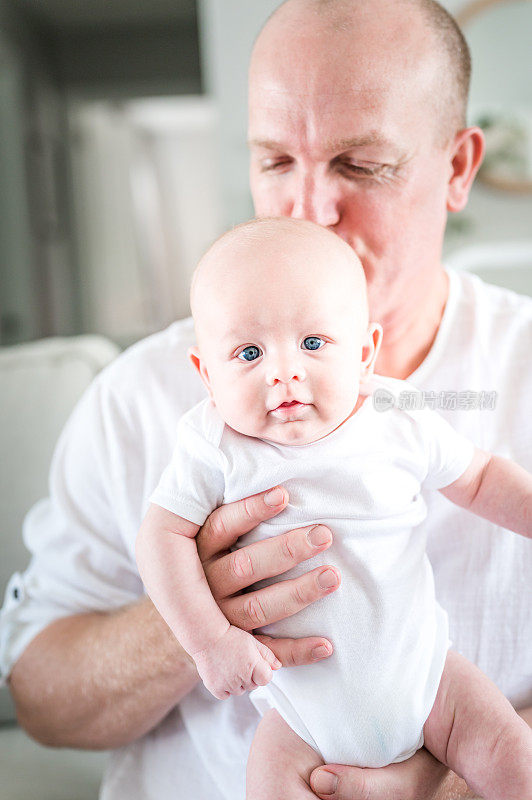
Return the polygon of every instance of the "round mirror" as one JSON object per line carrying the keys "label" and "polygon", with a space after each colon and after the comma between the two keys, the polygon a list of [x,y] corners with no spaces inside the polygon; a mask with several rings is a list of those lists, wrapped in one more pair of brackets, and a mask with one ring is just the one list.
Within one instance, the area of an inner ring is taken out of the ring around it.
{"label": "round mirror", "polygon": [[491,186],[509,191],[532,192],[532,0],[475,0],[468,3],[456,16],[471,48],[473,70],[471,86],[469,123],[482,127],[486,136],[486,156],[478,178]]}

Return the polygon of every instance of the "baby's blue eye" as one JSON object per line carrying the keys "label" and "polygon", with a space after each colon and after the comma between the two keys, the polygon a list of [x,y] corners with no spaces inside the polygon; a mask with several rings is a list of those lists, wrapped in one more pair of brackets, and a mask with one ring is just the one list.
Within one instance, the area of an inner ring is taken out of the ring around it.
{"label": "baby's blue eye", "polygon": [[325,344],[324,340],[319,337],[314,336],[310,336],[305,338],[302,344],[303,348],[309,350],[313,351],[318,349],[324,344]]}
{"label": "baby's blue eye", "polygon": [[253,361],[260,357],[261,353],[260,349],[256,346],[248,346],[243,349],[238,355],[238,359],[249,362]]}

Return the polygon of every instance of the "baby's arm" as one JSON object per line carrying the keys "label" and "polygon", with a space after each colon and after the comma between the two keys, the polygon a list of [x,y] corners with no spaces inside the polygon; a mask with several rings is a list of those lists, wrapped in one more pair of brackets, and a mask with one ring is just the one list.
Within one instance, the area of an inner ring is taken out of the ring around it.
{"label": "baby's arm", "polygon": [[532,475],[520,466],[509,460],[477,449],[470,465],[462,476],[448,486],[440,490],[451,501],[496,524],[532,539]]}
{"label": "baby's arm", "polygon": [[136,557],[139,571],[149,596],[182,646],[194,659],[200,676],[211,693],[219,699],[267,684],[271,678],[273,669],[279,668],[281,664],[270,650],[251,635],[230,624],[218,606],[210,590],[198,554],[195,539],[199,526],[157,505],[152,503],[138,533],[136,544]]}

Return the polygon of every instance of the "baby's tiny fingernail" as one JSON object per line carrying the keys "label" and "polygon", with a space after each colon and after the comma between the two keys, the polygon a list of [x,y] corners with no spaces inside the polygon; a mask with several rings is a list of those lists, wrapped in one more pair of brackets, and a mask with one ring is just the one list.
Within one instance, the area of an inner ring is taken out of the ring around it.
{"label": "baby's tiny fingernail", "polygon": [[337,575],[335,571],[329,568],[327,569],[318,576],[318,582],[321,588],[326,589],[334,587],[338,584],[338,579]]}
{"label": "baby's tiny fingernail", "polygon": [[278,659],[276,658],[273,664],[274,669],[278,669],[282,667],[282,662]]}
{"label": "baby's tiny fingernail", "polygon": [[330,655],[330,650],[324,645],[320,645],[316,647],[311,651],[311,657],[315,660],[320,660]]}
{"label": "baby's tiny fingernail", "polygon": [[279,505],[283,503],[284,497],[283,491],[279,488],[275,488],[264,495],[264,501],[267,505],[271,507]]}
{"label": "baby's tiny fingernail", "polygon": [[313,776],[311,783],[311,786],[314,792],[324,795],[331,795],[335,793],[338,785],[338,777],[329,771],[322,769],[318,769]]}

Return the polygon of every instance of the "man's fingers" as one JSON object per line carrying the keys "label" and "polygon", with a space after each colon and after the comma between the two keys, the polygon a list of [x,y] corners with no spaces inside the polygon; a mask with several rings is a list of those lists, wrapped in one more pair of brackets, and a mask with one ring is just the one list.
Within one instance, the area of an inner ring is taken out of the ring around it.
{"label": "man's fingers", "polygon": [[212,512],[199,532],[196,539],[200,560],[205,561],[214,555],[231,547],[239,537],[255,528],[259,523],[276,515],[285,507],[288,501],[288,492],[282,487],[274,487],[273,489],[222,506]]}
{"label": "man's fingers", "polygon": [[295,579],[283,581],[253,592],[223,600],[219,604],[222,611],[230,623],[244,630],[250,631],[295,614],[313,602],[333,592],[340,585],[340,575],[334,567],[326,566],[317,568]]}
{"label": "man's fingers", "polygon": [[[452,775],[445,766],[436,761],[425,749],[421,748],[408,760],[376,769],[367,769],[341,765],[326,765],[315,769],[310,775],[310,785],[314,793],[324,800],[384,800],[391,798],[407,797],[411,800],[429,800],[436,797],[451,797],[451,793],[439,791],[448,784],[447,777]],[[459,792],[460,797],[473,796]]]}
{"label": "man's fingers", "polygon": [[[339,765],[327,765],[316,769],[310,775],[310,785],[314,793],[325,800],[384,800],[390,797],[399,797],[406,796],[401,793],[402,785],[390,786],[383,769],[368,769]],[[398,790],[396,796],[393,791],[389,793],[389,788]]]}
{"label": "man's fingers", "polygon": [[[331,769],[320,767],[312,772],[310,778],[310,785],[312,790],[318,797],[339,800],[349,797],[343,790],[345,787],[345,782],[341,773],[337,768],[333,767]],[[370,800],[359,790],[363,787],[352,787],[353,790],[349,796],[350,800]],[[340,786],[340,777],[342,777],[342,786]],[[362,770],[357,770],[358,773],[362,773]]]}
{"label": "man's fingers", "polygon": [[330,642],[326,639],[322,637],[309,637],[300,639],[278,638],[274,638],[263,635],[257,635],[256,638],[270,649],[280,661],[284,667],[308,664],[328,658],[333,653],[333,648]]}
{"label": "man's fingers", "polygon": [[332,534],[324,525],[315,525],[290,531],[247,546],[217,559],[211,564],[205,563],[204,567],[209,584],[215,597],[227,597],[261,580],[279,575],[328,548],[332,541]]}

